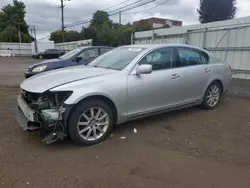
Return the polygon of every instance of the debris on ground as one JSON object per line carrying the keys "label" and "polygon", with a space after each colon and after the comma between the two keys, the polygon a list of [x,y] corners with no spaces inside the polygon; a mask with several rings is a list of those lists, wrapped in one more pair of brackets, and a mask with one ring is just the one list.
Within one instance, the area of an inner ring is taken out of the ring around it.
{"label": "debris on ground", "polygon": [[119,138],[122,140],[127,139],[125,138],[127,137],[123,136]]}
{"label": "debris on ground", "polygon": [[134,128],[134,133],[137,134],[137,130],[138,129]]}

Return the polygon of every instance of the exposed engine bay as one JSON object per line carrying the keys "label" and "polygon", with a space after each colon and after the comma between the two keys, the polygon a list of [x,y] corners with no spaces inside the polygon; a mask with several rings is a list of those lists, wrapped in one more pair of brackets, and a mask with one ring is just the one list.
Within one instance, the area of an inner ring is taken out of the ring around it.
{"label": "exposed engine bay", "polygon": [[44,130],[49,133],[44,137],[43,141],[47,144],[49,144],[55,142],[55,141],[64,139],[67,135],[66,136],[65,126],[63,123],[63,115],[66,110],[67,110],[64,106],[64,101],[73,93],[71,92],[47,92],[40,94],[42,93],[33,93],[22,90],[22,97],[27,104],[31,109],[35,111],[35,113],[34,122],[30,122],[30,125],[28,130],[44,129]]}

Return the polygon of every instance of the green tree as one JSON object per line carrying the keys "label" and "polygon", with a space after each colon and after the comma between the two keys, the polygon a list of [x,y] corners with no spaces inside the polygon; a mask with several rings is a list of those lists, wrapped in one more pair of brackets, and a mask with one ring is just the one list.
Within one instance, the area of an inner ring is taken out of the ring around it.
{"label": "green tree", "polygon": [[93,15],[91,22],[90,27],[99,27],[104,23],[109,24],[107,25],[111,26],[112,22],[109,18],[109,17],[108,13],[104,11],[98,11],[100,10],[96,11]]}
{"label": "green tree", "polygon": [[70,30],[72,31],[66,31],[66,42],[76,41],[84,39],[84,38],[81,32]]}
{"label": "green tree", "polygon": [[[74,41],[82,40],[84,39],[84,35],[80,32],[71,30],[72,31],[64,31],[65,38],[65,42],[69,42]],[[61,43],[62,41],[62,31],[60,30],[53,32],[50,34],[50,40],[54,41],[56,43]]]}
{"label": "green tree", "polygon": [[61,43],[62,41],[62,31],[60,30],[53,32],[50,34],[50,40],[54,41],[56,43]]}
{"label": "green tree", "polygon": [[0,41],[3,42],[14,42],[18,41],[18,29],[14,26],[10,25],[6,27],[5,28],[0,34]]}
{"label": "green tree", "polygon": [[[93,17],[89,26],[87,27],[83,27],[81,32],[80,33],[76,31],[65,31],[65,35],[66,41],[80,40],[87,39],[92,39],[93,43],[93,45],[99,45],[114,46],[114,47],[122,45],[127,45],[131,43],[131,34],[136,31],[136,28],[130,24],[122,25],[123,24],[114,23],[110,20],[107,12],[101,11],[97,11],[97,12],[93,14]],[[58,31],[51,33],[50,40],[52,40],[56,42],[56,43],[61,42],[62,42],[62,35],[61,31]]]}
{"label": "green tree", "polygon": [[113,38],[115,30],[112,29],[109,22],[107,21],[105,21],[105,22],[98,26],[94,28],[96,34],[96,38],[97,40],[95,41],[95,45],[105,45],[110,46],[112,43]]}
{"label": "green tree", "polygon": [[197,10],[199,14],[199,19],[201,23],[206,23],[210,22],[226,20],[234,18],[236,11],[236,0],[200,0],[200,6],[198,10]]}
{"label": "green tree", "polygon": [[82,31],[83,35],[85,39],[92,39],[93,41],[93,45],[103,45],[112,46],[116,47],[117,46],[130,44],[131,40],[131,33],[135,32],[136,31],[134,27],[130,24],[122,25],[123,24],[113,23],[109,18],[109,16],[107,12],[101,11],[97,11],[93,16],[91,23],[87,28],[83,28]]}
{"label": "green tree", "polygon": [[[2,36],[2,38],[0,38],[1,41],[12,42],[18,42],[20,38],[16,37],[16,32],[17,34],[20,27],[22,41],[27,41],[29,42],[33,39],[29,36],[28,30],[28,26],[25,20],[25,16],[26,12],[25,9],[25,4],[22,2],[17,0],[13,0],[13,5],[9,4],[5,6],[1,9],[0,16],[0,36]],[[12,32],[14,28],[18,31]],[[10,33],[7,32],[10,31]]]}
{"label": "green tree", "polygon": [[84,39],[92,39],[92,44],[95,45],[96,45],[97,41],[98,43],[97,39],[98,40],[96,35],[97,35],[95,28],[93,26],[89,26],[87,27],[83,27],[81,33],[82,34]]}

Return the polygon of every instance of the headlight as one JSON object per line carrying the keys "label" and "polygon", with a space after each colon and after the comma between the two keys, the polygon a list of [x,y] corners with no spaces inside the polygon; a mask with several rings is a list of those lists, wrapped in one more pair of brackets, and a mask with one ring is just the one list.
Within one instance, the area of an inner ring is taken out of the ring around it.
{"label": "headlight", "polygon": [[45,66],[40,66],[33,69],[32,72],[41,72],[45,70],[47,66],[43,65]]}

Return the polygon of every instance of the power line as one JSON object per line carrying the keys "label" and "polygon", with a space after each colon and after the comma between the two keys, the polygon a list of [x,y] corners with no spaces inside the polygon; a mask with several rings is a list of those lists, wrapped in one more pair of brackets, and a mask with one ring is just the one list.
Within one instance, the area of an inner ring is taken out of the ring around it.
{"label": "power line", "polygon": [[[67,27],[71,26],[71,25],[75,26],[76,25],[80,25],[84,23],[88,23],[88,22],[92,20],[90,19],[86,19],[88,20],[77,21],[79,22],[74,22],[71,24],[67,25]],[[137,1],[123,7],[121,7],[117,9],[110,11],[112,12],[117,11],[128,6],[130,6],[139,2],[143,0],[137,0]],[[119,3],[120,5],[128,1],[124,1],[123,3]],[[119,5],[117,4],[113,6]]]}
{"label": "power line", "polygon": [[156,0],[152,0],[147,2],[134,6],[135,7],[130,7],[126,9],[121,10],[118,12],[110,14],[108,15],[111,16],[117,14],[119,14],[119,24],[121,24],[121,13],[135,8],[148,4],[155,1]]}
{"label": "power line", "polygon": [[119,8],[115,10],[108,12],[110,13],[116,11],[118,11],[122,9],[130,6],[138,3],[142,1],[143,0],[138,0],[132,3]]}
{"label": "power line", "polygon": [[146,9],[145,9],[141,11],[129,13],[124,13],[127,14],[135,14],[147,11],[158,7],[159,6],[164,4],[170,1],[171,0],[165,0],[164,2],[160,3],[153,7]]}
{"label": "power line", "polygon": [[[127,12],[125,11],[131,10],[135,8],[140,7],[142,6],[150,3],[155,1],[157,0],[151,0],[144,2],[143,2],[139,4],[137,4],[143,0],[139,0],[137,1],[132,3],[128,5],[118,8],[115,10],[113,10],[108,13],[110,17],[111,16],[118,14],[122,15],[120,14],[123,12]],[[83,20],[82,21],[74,22],[70,24],[65,25],[64,28],[74,27],[75,26],[82,25],[88,23],[93,19],[91,18]],[[50,35],[47,36],[43,38],[42,39],[46,38]],[[131,8],[131,5],[135,5],[133,6]],[[122,2],[125,3],[125,2],[126,1]],[[116,6],[115,4],[114,6]],[[55,31],[54,29],[53,31]],[[118,7],[118,4],[117,5]],[[120,18],[121,20],[121,17]]]}
{"label": "power line", "polygon": [[[123,7],[121,7],[108,13],[110,17],[111,16],[118,14],[121,14],[119,13],[123,12],[139,7],[150,3],[156,1],[154,0],[149,0],[151,1],[144,2],[140,4],[136,5],[135,2],[130,4],[131,5],[135,5],[131,7],[128,7],[127,5]],[[71,27],[84,24],[87,23],[89,23],[91,21],[91,17],[90,19],[84,20],[77,22],[75,22],[71,24],[66,25],[66,27]],[[136,1],[136,3],[140,2],[141,1],[143,0],[140,0],[140,1]],[[124,9],[125,8],[127,9]]]}
{"label": "power line", "polygon": [[[87,23],[91,21],[91,19],[86,19],[88,20],[83,20],[75,22],[72,23],[67,25],[68,28],[68,25],[73,26],[82,24]],[[101,11],[103,11],[113,8],[126,3],[132,0],[126,0],[122,2],[114,5],[110,7],[106,8]],[[139,0],[137,1],[125,6],[126,7],[127,6],[129,6],[139,2],[143,0]],[[118,10],[122,8],[123,8],[125,7],[123,7],[122,7],[118,8],[110,12],[112,12]]]}
{"label": "power line", "polygon": [[44,12],[38,17],[44,17],[45,18],[46,17],[48,13],[48,9],[53,6],[53,0],[50,0],[50,1],[47,5]]}
{"label": "power line", "polygon": [[129,2],[131,0],[126,0],[120,3],[107,8],[103,9],[104,10],[108,10],[123,4]]}
{"label": "power line", "polygon": [[155,0],[149,0],[149,1],[142,3],[138,5],[136,5],[132,7],[130,7],[126,9],[120,10],[117,12],[110,14],[108,15],[111,16],[117,14],[120,12],[125,12],[129,10],[131,10],[135,8],[143,6],[152,2],[157,1]]}
{"label": "power line", "polygon": [[[80,21],[74,22],[71,24],[76,23],[83,22],[86,20],[80,20],[81,18],[79,17],[75,17],[71,16],[71,17],[64,18],[64,19],[71,20],[76,19],[80,19],[78,20]],[[132,0],[127,0],[125,1],[124,1],[118,4],[116,4],[110,7],[103,9],[103,11],[116,7]],[[43,18],[41,19],[48,19],[46,18],[47,14],[46,13],[46,17],[44,13],[43,16],[39,16]],[[52,16],[55,18],[60,18],[62,17],[56,16]],[[51,6],[53,6],[53,4],[51,4],[53,0],[50,1]],[[49,7],[48,5],[47,8]]]}

